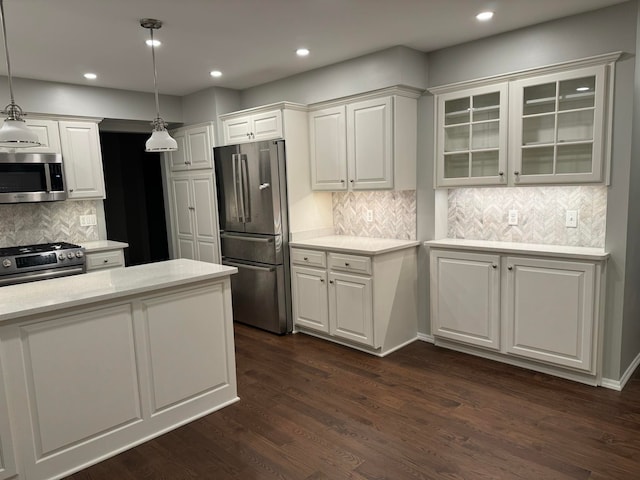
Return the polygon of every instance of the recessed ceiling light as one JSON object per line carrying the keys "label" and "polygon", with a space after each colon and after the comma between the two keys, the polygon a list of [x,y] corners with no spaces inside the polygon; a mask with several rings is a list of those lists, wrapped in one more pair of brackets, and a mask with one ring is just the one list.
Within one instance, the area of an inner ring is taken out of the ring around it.
{"label": "recessed ceiling light", "polygon": [[85,73],[84,76],[86,79],[95,80],[97,77],[98,76],[94,73]]}
{"label": "recessed ceiling light", "polygon": [[218,70],[214,70],[210,72],[210,75],[213,77],[220,77],[222,76],[222,72]]}
{"label": "recessed ceiling light", "polygon": [[476,19],[480,21],[486,21],[492,19],[494,15],[494,12],[490,11],[485,11],[476,15]]}
{"label": "recessed ceiling light", "polygon": [[301,57],[304,57],[309,55],[310,51],[306,48],[300,48],[296,50],[296,54]]}
{"label": "recessed ceiling light", "polygon": [[580,92],[589,91],[590,89],[591,88],[587,86],[584,86],[576,88],[576,91]]}
{"label": "recessed ceiling light", "polygon": [[161,45],[161,43],[159,40],[155,40],[154,38],[153,43],[150,39],[145,41],[146,45],[150,46],[154,45],[152,46],[156,47]]}

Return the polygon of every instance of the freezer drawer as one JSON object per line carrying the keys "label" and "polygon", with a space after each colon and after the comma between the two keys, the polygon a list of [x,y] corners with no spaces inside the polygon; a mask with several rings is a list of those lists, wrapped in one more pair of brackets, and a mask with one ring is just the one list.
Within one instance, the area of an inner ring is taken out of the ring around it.
{"label": "freezer drawer", "polygon": [[285,278],[285,266],[248,264],[227,259],[223,259],[223,265],[238,267],[238,273],[231,276],[232,301],[234,321],[243,323],[275,333],[283,334],[291,331],[291,319],[288,313],[290,301]]}
{"label": "freezer drawer", "polygon": [[220,237],[221,241],[222,257],[230,259],[241,259],[247,262],[251,263],[255,262],[269,264],[282,264],[284,260],[283,252],[282,235],[276,235],[240,234],[227,232],[223,232]]}

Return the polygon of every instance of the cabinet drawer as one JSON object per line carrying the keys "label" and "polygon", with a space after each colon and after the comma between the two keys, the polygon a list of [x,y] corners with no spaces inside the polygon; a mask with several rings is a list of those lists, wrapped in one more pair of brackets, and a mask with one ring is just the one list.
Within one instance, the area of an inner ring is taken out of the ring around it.
{"label": "cabinet drawer", "polygon": [[86,259],[87,271],[109,268],[124,267],[124,256],[122,250],[116,250],[114,251],[109,251],[86,254]]}
{"label": "cabinet drawer", "polygon": [[291,251],[291,262],[295,264],[319,267],[326,268],[326,257],[324,252],[312,250],[306,250],[302,249],[292,248]]}
{"label": "cabinet drawer", "polygon": [[340,270],[354,273],[367,274],[372,274],[371,260],[370,257],[344,254],[330,253],[329,256],[329,266],[331,270]]}

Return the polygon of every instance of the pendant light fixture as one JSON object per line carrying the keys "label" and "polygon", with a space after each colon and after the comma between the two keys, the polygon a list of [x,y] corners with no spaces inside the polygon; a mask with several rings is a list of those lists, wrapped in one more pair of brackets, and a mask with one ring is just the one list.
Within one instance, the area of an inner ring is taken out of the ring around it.
{"label": "pendant light fixture", "polygon": [[2,112],[7,115],[3,125],[0,129],[0,146],[15,148],[40,146],[41,144],[36,133],[28,127],[22,118],[24,114],[20,106],[15,103],[12,82],[9,52],[8,48],[3,0],[0,0],[0,17],[4,42],[7,71],[7,75],[10,98],[10,102]]}
{"label": "pendant light fixture", "polygon": [[154,30],[161,28],[162,22],[155,19],[141,19],[140,24],[144,29],[149,29],[150,33],[154,78],[154,88],[155,96],[156,116],[152,122],[153,130],[151,137],[146,142],[145,147],[145,151],[150,152],[164,152],[175,151],[178,149],[176,140],[170,136],[166,128],[167,124],[160,116],[159,109],[159,101],[157,79],[157,73],[155,59],[155,44],[153,36]]}

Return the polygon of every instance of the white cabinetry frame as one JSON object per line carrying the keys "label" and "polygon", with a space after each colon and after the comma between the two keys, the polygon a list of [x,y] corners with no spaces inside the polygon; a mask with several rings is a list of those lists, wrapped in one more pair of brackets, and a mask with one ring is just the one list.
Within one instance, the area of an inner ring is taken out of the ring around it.
{"label": "white cabinetry frame", "polygon": [[600,384],[601,372],[602,313],[604,306],[604,279],[607,255],[594,249],[571,247],[564,253],[551,249],[546,251],[523,247],[519,252],[511,245],[502,251],[493,241],[491,247],[483,248],[480,241],[471,248],[468,244],[457,250],[454,241],[443,240],[426,242],[431,247],[430,256],[431,325],[436,344],[595,385]]}
{"label": "white cabinetry frame", "polygon": [[621,53],[617,52],[564,63],[471,81],[431,88],[436,97],[435,187],[499,185],[600,183],[609,184],[611,144],[614,66]]}
{"label": "white cabinetry frame", "polygon": [[213,159],[214,131],[212,122],[174,129],[171,134],[178,144],[178,150],[167,154],[171,171],[181,171],[199,169],[209,169],[213,168]]}
{"label": "white cabinetry frame", "polygon": [[68,195],[68,199],[100,199],[106,198],[100,145],[97,122],[59,121],[61,147]]}
{"label": "white cabinetry frame", "polygon": [[311,105],[309,115],[310,151],[312,189],[331,191],[388,189],[404,190],[415,189],[416,148],[417,136],[417,99],[420,91],[395,87],[362,95]]}
{"label": "white cabinetry frame", "polygon": [[281,109],[274,109],[272,105],[263,108],[229,114],[221,116],[224,140],[225,145],[244,143],[263,140],[282,138],[283,134],[283,130],[282,113]]}

